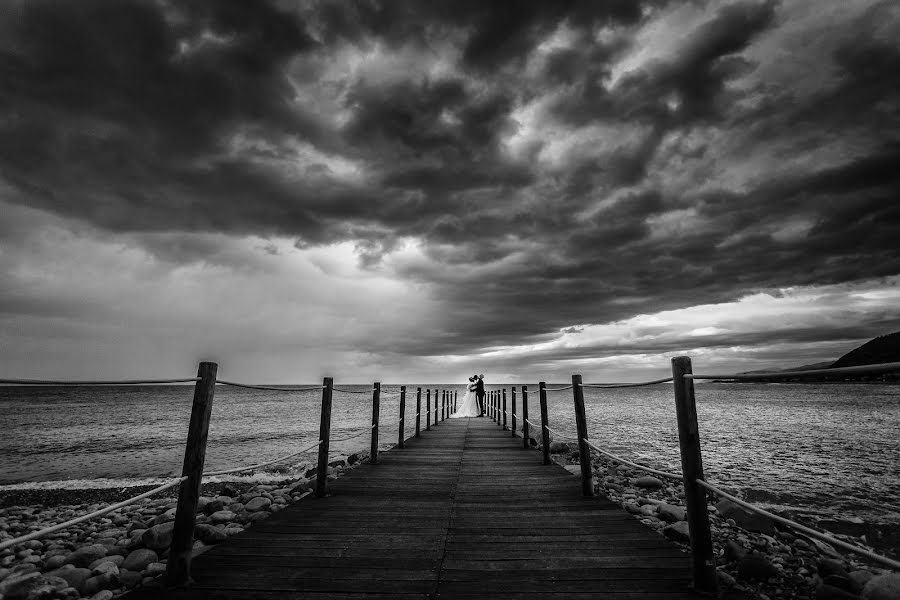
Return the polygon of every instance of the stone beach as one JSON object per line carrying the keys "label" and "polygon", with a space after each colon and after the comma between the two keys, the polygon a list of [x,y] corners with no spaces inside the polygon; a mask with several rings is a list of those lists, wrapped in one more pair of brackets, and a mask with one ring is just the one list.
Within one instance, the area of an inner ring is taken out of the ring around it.
{"label": "stone beach", "polygon": [[[810,600],[852,599],[881,600],[900,600],[900,573],[878,567],[851,554],[836,551],[832,546],[781,526],[770,519],[747,511],[727,499],[708,505],[720,590],[734,590],[762,600],[787,599]],[[605,496],[622,507],[642,522],[689,551],[689,535],[684,505],[684,492],[680,482],[660,479],[608,459],[594,456],[592,460],[595,493]],[[573,475],[580,476],[577,451],[564,442],[552,442],[551,449],[555,461],[564,465]],[[846,536],[834,536],[861,546],[860,540]]]}
{"label": "stone beach", "polygon": [[[18,545],[0,552],[0,600],[46,600],[88,598],[92,600],[110,600],[137,586],[160,585],[158,578],[165,573],[168,548],[172,535],[177,497],[177,487],[96,518]],[[315,469],[310,465],[298,465],[305,477],[285,480],[276,484],[257,485],[243,482],[202,484],[194,537],[194,552],[201,552],[299,500],[312,491],[315,483]],[[0,542],[60,523],[142,493],[153,486],[118,489],[64,490],[19,490],[0,493]],[[353,454],[330,460],[328,478],[334,479],[347,469],[359,464],[365,454]]]}

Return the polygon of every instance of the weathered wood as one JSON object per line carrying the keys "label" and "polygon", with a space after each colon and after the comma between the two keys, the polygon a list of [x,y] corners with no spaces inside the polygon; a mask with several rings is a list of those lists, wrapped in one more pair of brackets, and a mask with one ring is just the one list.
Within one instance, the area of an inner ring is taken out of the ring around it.
{"label": "weathered wood", "polygon": [[523,441],[523,449],[529,449],[529,435],[528,412],[528,388],[524,384],[521,388],[522,392],[522,419]]}
{"label": "weathered wood", "polygon": [[426,421],[426,431],[430,431],[431,427],[430,423],[431,419],[430,417],[431,413],[431,390],[426,388],[426,411],[425,415]]}
{"label": "weathered wood", "polygon": [[373,387],[372,410],[372,423],[371,434],[370,457],[370,463],[374,464],[378,462],[378,438],[380,411],[380,382],[375,382]]}
{"label": "weathered wood", "polygon": [[505,431],[507,424],[507,399],[506,388],[502,388],[502,426]]}
{"label": "weathered wood", "polygon": [[217,371],[217,362],[201,362],[198,367],[198,380],[195,384],[191,414],[183,462],[182,475],[188,478],[180,483],[172,540],[170,546],[166,574],[166,583],[170,586],[184,586],[189,584],[191,576],[191,554],[196,515],[204,466],[209,425],[215,391]]}
{"label": "weathered wood", "polygon": [[319,437],[320,443],[319,448],[317,465],[315,495],[318,497],[324,497],[327,493],[327,476],[328,460],[330,437],[330,424],[332,407],[333,385],[333,378],[325,377],[323,383],[322,403],[321,408]]}
{"label": "weathered wood", "polygon": [[458,412],[458,391],[454,391],[454,412]]}
{"label": "weathered wood", "polygon": [[510,422],[511,426],[510,428],[512,437],[516,437],[516,424],[517,420],[516,409],[516,390],[515,386],[511,386],[511,402],[510,413],[511,417]]}
{"label": "weathered wood", "polygon": [[420,433],[421,421],[421,397],[422,387],[417,387],[416,404],[415,429],[415,437],[417,438],[421,437]]}
{"label": "weathered wood", "polygon": [[541,434],[542,446],[543,464],[547,465],[551,464],[549,446],[550,442],[549,440],[547,399],[546,382],[539,382],[539,394],[541,417]]}
{"label": "weathered wood", "polygon": [[405,447],[405,415],[406,393],[406,386],[402,385],[400,389],[400,400],[399,411],[400,415],[399,424],[399,438],[397,446],[402,449]]}
{"label": "weathered wood", "polygon": [[685,379],[683,375],[692,373],[691,358],[683,356],[672,358],[672,369],[686,506],[692,554],[693,576],[694,588],[705,593],[715,594],[717,590],[716,563],[712,543],[705,489],[696,483],[698,479],[704,479],[699,433],[693,384],[693,380]]}
{"label": "weathered wood", "polygon": [[441,419],[446,421],[446,409],[447,403],[446,390],[441,390]]}
{"label": "weathered wood", "polygon": [[593,486],[591,464],[591,457],[590,448],[587,443],[588,438],[582,381],[582,376],[579,374],[572,374],[572,385],[574,401],[574,410],[576,421],[577,441],[578,445],[582,484],[582,494],[585,496],[593,496]]}

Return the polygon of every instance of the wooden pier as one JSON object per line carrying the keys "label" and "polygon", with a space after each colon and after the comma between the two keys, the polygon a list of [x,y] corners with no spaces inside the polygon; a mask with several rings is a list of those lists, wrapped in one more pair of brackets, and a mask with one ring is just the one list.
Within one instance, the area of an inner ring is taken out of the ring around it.
{"label": "wooden pier", "polygon": [[378,463],[361,465],[329,484],[330,495],[320,498],[308,497],[192,559],[193,585],[183,590],[139,589],[126,596],[133,600],[164,598],[228,599],[457,598],[627,599],[638,598],[674,600],[699,597],[690,591],[691,556],[607,500],[582,495],[580,479],[556,464],[543,465],[540,453],[523,449],[522,442],[488,418],[446,420],[406,442],[404,448],[380,453]]}

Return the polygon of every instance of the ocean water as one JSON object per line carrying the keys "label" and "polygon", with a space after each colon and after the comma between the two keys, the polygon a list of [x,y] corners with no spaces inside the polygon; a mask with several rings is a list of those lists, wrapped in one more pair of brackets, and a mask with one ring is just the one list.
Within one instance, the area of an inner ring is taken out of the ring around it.
{"label": "ocean water", "polygon": [[[733,384],[701,383],[696,386],[699,427],[706,478],[754,502],[781,510],[864,525],[875,524],[900,533],[900,386],[837,384]],[[150,481],[180,473],[192,398],[192,386],[24,387],[0,386],[0,488],[116,486]],[[284,393],[219,386],[216,391],[208,441],[206,467],[209,471],[257,463],[303,448],[317,440],[321,392]],[[584,389],[589,436],[596,444],[629,459],[678,473],[680,466],[677,431],[671,383],[654,386],[613,390]],[[368,448],[371,417],[371,386],[339,386],[360,393],[334,392],[332,419],[332,453],[347,453]],[[381,400],[380,438],[385,448],[398,440],[399,385],[384,385]],[[575,430],[571,390],[551,392],[548,398],[550,427],[573,437]],[[414,434],[415,385],[408,386],[406,437]],[[314,462],[314,453],[288,462],[295,472]],[[529,414],[539,416],[536,385],[530,385]],[[270,469],[248,476],[260,480],[284,478]],[[464,394],[462,384],[441,386]]]}

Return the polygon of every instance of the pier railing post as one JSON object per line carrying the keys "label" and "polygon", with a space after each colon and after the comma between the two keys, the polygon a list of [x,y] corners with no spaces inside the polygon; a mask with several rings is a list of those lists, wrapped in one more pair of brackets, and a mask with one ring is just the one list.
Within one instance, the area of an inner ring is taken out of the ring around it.
{"label": "pier railing post", "polygon": [[543,458],[543,464],[547,465],[551,464],[550,457],[549,440],[547,400],[546,382],[539,382],[539,392],[541,416],[541,434]]}
{"label": "pier railing post", "polygon": [[454,412],[458,412],[458,391],[453,391],[454,397],[453,404],[454,406]]}
{"label": "pier railing post", "polygon": [[415,429],[415,437],[420,437],[421,423],[421,405],[422,387],[417,387],[416,406]]}
{"label": "pier railing post", "polygon": [[522,418],[523,440],[523,449],[529,449],[529,434],[528,411],[528,388],[524,384],[522,387]]}
{"label": "pier railing post", "polygon": [[442,390],[441,397],[441,413],[442,421],[446,420],[447,410],[447,394],[446,390]]}
{"label": "pier railing post", "polygon": [[169,587],[184,586],[190,584],[190,572],[194,527],[202,480],[209,425],[215,390],[217,371],[217,362],[200,362],[198,369],[198,380],[195,384],[194,394],[183,463],[182,476],[188,476],[180,485],[172,538],[166,570],[166,582]]}
{"label": "pier railing post", "polygon": [[582,482],[582,494],[585,496],[593,496],[593,488],[591,458],[590,449],[587,442],[588,438],[582,382],[582,376],[579,374],[572,374],[572,385],[574,401],[574,409],[576,420],[576,427]]}
{"label": "pier railing post", "polygon": [[672,361],[672,369],[686,506],[692,556],[693,586],[698,591],[715,594],[717,589],[716,564],[713,548],[707,506],[705,489],[697,484],[697,480],[704,478],[693,382],[689,379],[685,379],[684,375],[693,372],[690,357],[674,357]]}
{"label": "pier railing post", "polygon": [[514,385],[511,388],[511,431],[512,437],[515,437],[516,433],[516,389]]}
{"label": "pier railing post", "polygon": [[399,425],[399,433],[398,448],[402,449],[404,448],[405,432],[405,416],[406,394],[406,387],[404,384],[400,389],[400,403],[399,410],[400,414]]}
{"label": "pier railing post", "polygon": [[505,431],[507,424],[507,401],[506,388],[503,388],[502,393],[502,426]]}
{"label": "pier railing post", "polygon": [[326,496],[327,491],[327,475],[330,437],[330,424],[332,407],[333,385],[333,378],[329,377],[325,377],[323,383],[322,403],[320,421],[319,440],[321,440],[319,447],[316,474],[316,479],[315,496],[320,497]]}
{"label": "pier railing post", "polygon": [[380,412],[380,382],[375,382],[373,388],[372,411],[371,448],[370,446],[370,463],[375,464],[378,459],[378,435]]}
{"label": "pier railing post", "polygon": [[430,431],[431,427],[430,423],[431,419],[431,392],[430,388],[426,390],[426,411],[425,415],[426,431]]}

